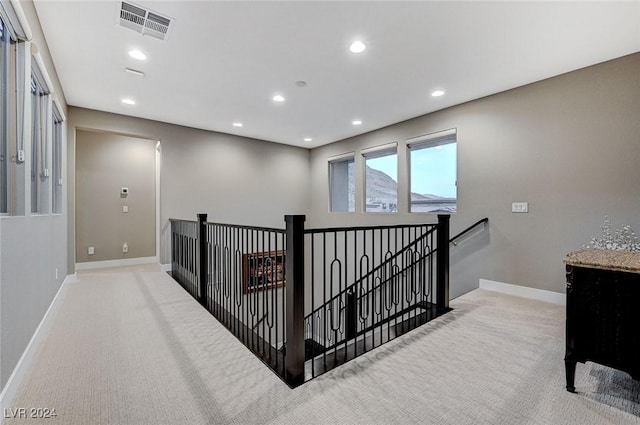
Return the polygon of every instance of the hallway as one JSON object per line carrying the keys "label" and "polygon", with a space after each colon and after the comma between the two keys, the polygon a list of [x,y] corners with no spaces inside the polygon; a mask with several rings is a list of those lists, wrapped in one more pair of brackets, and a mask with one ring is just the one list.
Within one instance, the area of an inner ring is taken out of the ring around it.
{"label": "hallway", "polygon": [[564,391],[564,307],[477,290],[452,301],[454,311],[292,391],[165,273],[147,265],[129,268],[79,272],[74,282],[66,284],[51,316],[46,335],[11,407],[55,409],[56,417],[49,419],[3,419],[6,425],[36,423],[75,425],[108,424],[120,425],[193,424],[405,424],[636,424],[640,415],[640,384],[622,373],[592,364],[578,365],[576,384],[579,395]]}

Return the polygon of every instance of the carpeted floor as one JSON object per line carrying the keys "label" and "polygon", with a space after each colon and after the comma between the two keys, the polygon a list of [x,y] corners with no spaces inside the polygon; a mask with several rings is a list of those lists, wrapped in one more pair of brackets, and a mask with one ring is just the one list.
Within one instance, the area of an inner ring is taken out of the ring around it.
{"label": "carpeted floor", "polygon": [[454,311],[292,391],[193,300],[165,272],[131,269],[79,273],[77,281],[66,285],[48,333],[11,407],[55,409],[56,417],[49,419],[4,419],[6,424],[122,425],[197,424],[512,424],[640,424],[640,384],[623,373],[594,364],[578,365],[576,381],[577,395],[564,390],[564,307],[478,290],[452,301]]}

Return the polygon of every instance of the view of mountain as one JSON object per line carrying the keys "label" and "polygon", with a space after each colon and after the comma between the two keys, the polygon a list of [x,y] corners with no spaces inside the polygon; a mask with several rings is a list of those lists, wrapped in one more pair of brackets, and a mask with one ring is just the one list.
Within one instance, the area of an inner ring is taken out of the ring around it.
{"label": "view of mountain", "polygon": [[[390,212],[397,211],[397,182],[385,173],[367,166],[366,171],[367,199],[367,211],[383,211]],[[447,198],[432,194],[423,194],[411,192],[411,212],[451,212],[456,211],[456,198]]]}
{"label": "view of mountain", "polygon": [[[367,190],[366,196],[367,212],[392,212],[397,211],[397,182],[387,174],[382,171],[366,166],[366,180]],[[432,194],[422,194],[411,192],[411,212],[451,212],[456,211],[456,198],[447,198]],[[354,166],[350,165],[348,170],[349,192],[349,206],[351,211],[354,211],[355,201],[354,197],[355,189]]]}

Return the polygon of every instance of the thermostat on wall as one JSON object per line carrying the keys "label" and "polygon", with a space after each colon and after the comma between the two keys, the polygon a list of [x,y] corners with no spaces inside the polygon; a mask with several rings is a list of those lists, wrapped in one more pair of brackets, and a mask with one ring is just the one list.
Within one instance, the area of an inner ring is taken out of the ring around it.
{"label": "thermostat on wall", "polygon": [[122,187],[121,190],[121,195],[128,195],[129,191],[130,190],[126,187]]}

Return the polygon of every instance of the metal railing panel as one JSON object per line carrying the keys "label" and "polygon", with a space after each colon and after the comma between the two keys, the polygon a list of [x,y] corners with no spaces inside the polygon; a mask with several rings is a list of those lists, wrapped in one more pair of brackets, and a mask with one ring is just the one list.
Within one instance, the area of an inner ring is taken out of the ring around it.
{"label": "metal railing panel", "polygon": [[438,224],[426,224],[317,229],[304,229],[305,216],[285,216],[286,230],[206,222],[206,214],[198,214],[198,221],[171,220],[172,276],[219,321],[290,386],[294,387],[366,352],[448,311],[448,290],[449,216],[440,214]]}

